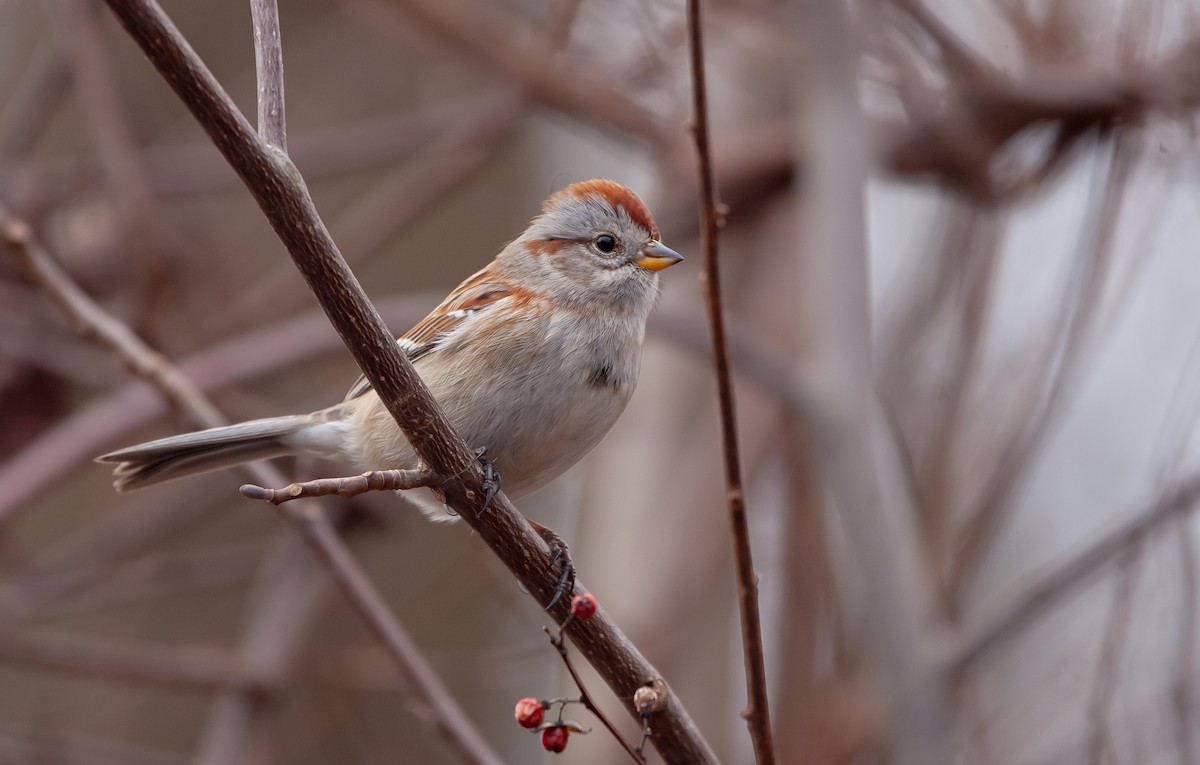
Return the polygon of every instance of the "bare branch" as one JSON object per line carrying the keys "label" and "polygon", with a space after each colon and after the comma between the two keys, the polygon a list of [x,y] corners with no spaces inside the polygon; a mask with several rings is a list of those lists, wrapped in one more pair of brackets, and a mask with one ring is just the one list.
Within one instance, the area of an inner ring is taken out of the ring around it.
{"label": "bare branch", "polygon": [[615,726],[595,703],[588,692],[584,683],[570,659],[569,653],[561,630],[556,634],[548,628],[543,627],[544,631],[558,654],[580,693],[580,702],[600,721],[602,725],[621,746],[624,751],[635,761],[644,765],[646,761],[639,751],[627,743]]}
{"label": "bare branch", "polygon": [[748,518],[742,479],[733,388],[720,282],[718,241],[723,215],[719,208],[711,158],[701,8],[700,0],[687,0],[694,121],[692,129],[698,156],[701,214],[701,245],[704,256],[704,283],[710,330],[712,334],[714,368],[718,391],[725,482],[737,586],[748,701],[744,713],[758,765],[773,765],[776,757],[770,718],[768,689],[758,593],[758,575],[754,569]]}
{"label": "bare branch", "polygon": [[[481,486],[482,474],[473,452],[454,434],[452,427],[368,300],[328,234],[299,175],[289,161],[262,142],[157,4],[148,0],[107,0],[119,20],[195,117],[247,185],[355,359],[422,460],[439,478],[449,506],[460,514],[541,604],[552,601],[557,580],[546,573],[551,567],[550,551],[501,492],[487,513],[481,512],[485,495]],[[595,617],[584,625],[572,624],[567,633],[620,698],[630,698],[639,686],[660,676],[610,620]],[[711,763],[716,759],[674,694],[670,696],[654,744],[668,762]],[[305,531],[328,555],[341,557],[345,550],[324,544],[330,535],[327,525],[304,523]],[[356,567],[357,578],[344,582],[349,592],[372,592]],[[551,612],[559,623],[566,617],[566,600]]]}
{"label": "bare branch", "polygon": [[287,153],[284,77],[279,12],[276,0],[250,0],[252,18],[258,90],[258,127],[260,137],[269,145],[282,152]]}
{"label": "bare branch", "polygon": [[422,470],[383,470],[365,472],[357,476],[320,479],[291,484],[281,489],[267,489],[250,483],[240,487],[241,494],[247,498],[264,501],[276,505],[298,499],[336,495],[342,498],[348,498],[371,491],[397,491],[437,485],[437,480],[432,474]]}

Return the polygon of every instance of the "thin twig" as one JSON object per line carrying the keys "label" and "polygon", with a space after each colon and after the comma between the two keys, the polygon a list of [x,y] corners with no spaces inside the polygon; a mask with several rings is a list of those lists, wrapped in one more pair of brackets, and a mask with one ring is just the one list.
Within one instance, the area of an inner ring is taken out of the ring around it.
{"label": "thin twig", "polygon": [[726,492],[729,512],[742,635],[748,701],[744,712],[758,765],[772,765],[775,761],[775,749],[769,711],[769,701],[758,594],[758,576],[754,569],[749,526],[742,481],[733,388],[721,293],[718,253],[718,240],[723,214],[718,205],[711,159],[701,9],[700,0],[688,0],[687,9],[689,31],[693,108],[692,131],[697,150],[700,181],[701,225],[701,245],[704,257],[704,286],[713,346],[714,367],[718,391]]}
{"label": "thin twig", "polygon": [[[447,504],[461,515],[541,604],[552,601],[559,578],[550,574],[551,552],[503,494],[498,493],[485,514],[482,472],[474,454],[455,432],[354,278],[329,235],[295,166],[262,142],[209,71],[153,0],[107,0],[117,17],[247,185],[355,359],[425,465],[442,478]],[[660,675],[608,618],[593,618],[583,627],[574,624],[567,633],[619,697],[631,697],[637,687]],[[677,698],[670,693],[654,743],[668,762],[711,763],[717,760]],[[342,556],[344,548],[327,546],[328,526],[298,518],[323,554]],[[373,592],[355,566],[356,579],[345,583],[353,593]],[[565,598],[550,614],[560,623],[568,612]]]}
{"label": "thin twig", "polygon": [[298,499],[336,495],[341,498],[348,498],[372,491],[397,491],[436,486],[437,479],[426,470],[385,470],[365,472],[357,476],[327,478],[294,483],[280,489],[270,489],[251,484],[245,484],[240,489],[241,494],[247,498],[265,501],[275,506]]}
{"label": "thin twig", "polygon": [[[255,54],[259,135],[266,144],[287,156],[285,90],[279,10],[276,0],[250,0]],[[269,561],[264,563],[259,582],[262,587],[256,594],[266,605],[255,612],[243,643],[245,652],[264,661],[283,662],[286,651],[275,648],[269,634],[280,631],[295,643],[302,632],[303,617],[294,617],[289,621],[289,612],[280,610],[281,592],[291,596],[297,608],[306,613],[314,612],[317,601],[311,594],[295,586],[292,580],[298,580],[301,588],[305,587],[303,569],[288,571],[272,571]],[[256,723],[261,724],[261,710],[252,699],[228,695],[215,706],[198,755],[198,765],[227,761],[233,757]],[[285,565],[297,566],[293,550],[276,550]],[[273,496],[274,493],[259,489],[260,495]],[[280,620],[290,629],[281,629]],[[241,493],[248,495],[244,486]]]}
{"label": "thin twig", "polygon": [[[489,92],[419,107],[399,109],[376,116],[307,128],[288,137],[289,155],[309,181],[371,169],[410,157],[458,125],[474,123],[508,97],[502,92]],[[211,143],[186,142],[140,148],[139,155],[151,188],[158,197],[206,194],[240,187],[241,181],[229,165],[220,161]],[[41,186],[52,189],[68,185],[77,190],[90,190],[97,181],[96,167],[76,157],[40,159],[37,168],[29,168]],[[6,162],[0,155],[0,186],[12,185],[22,166],[13,159]]]}
{"label": "thin twig", "polygon": [[620,745],[635,761],[644,765],[646,761],[644,757],[629,744],[625,740],[620,732],[595,703],[587,690],[583,681],[570,659],[569,652],[561,630],[556,634],[547,627],[542,628],[560,657],[580,693],[580,703],[593,714]]}
{"label": "thin twig", "polygon": [[279,11],[276,0],[250,0],[253,30],[256,69],[258,116],[258,129],[260,137],[269,145],[282,152],[287,153],[283,63]]}

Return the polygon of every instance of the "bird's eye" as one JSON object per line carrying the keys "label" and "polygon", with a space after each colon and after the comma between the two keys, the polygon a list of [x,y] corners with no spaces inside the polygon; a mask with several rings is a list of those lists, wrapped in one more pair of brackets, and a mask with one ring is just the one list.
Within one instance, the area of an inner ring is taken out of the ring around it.
{"label": "bird's eye", "polygon": [[601,253],[612,253],[616,248],[617,243],[615,238],[611,235],[607,234],[600,234],[594,240],[594,245]]}

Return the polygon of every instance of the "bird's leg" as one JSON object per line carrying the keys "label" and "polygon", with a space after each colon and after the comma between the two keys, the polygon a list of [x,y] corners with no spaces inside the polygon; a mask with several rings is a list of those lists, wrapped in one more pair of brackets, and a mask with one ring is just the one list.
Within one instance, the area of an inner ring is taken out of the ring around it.
{"label": "bird's leg", "polygon": [[561,566],[561,571],[553,597],[544,610],[548,611],[554,607],[562,598],[565,594],[570,592],[575,588],[576,570],[569,553],[569,548],[559,535],[554,531],[526,517],[526,521],[530,526],[545,542],[550,549],[551,555],[549,568],[552,569],[556,566]]}
{"label": "bird's leg", "polygon": [[485,457],[486,447],[480,447],[475,452],[476,459],[480,463],[483,473],[481,487],[485,494],[483,506],[480,512],[481,514],[487,511],[496,495],[500,491],[501,481],[501,476],[492,463]]}

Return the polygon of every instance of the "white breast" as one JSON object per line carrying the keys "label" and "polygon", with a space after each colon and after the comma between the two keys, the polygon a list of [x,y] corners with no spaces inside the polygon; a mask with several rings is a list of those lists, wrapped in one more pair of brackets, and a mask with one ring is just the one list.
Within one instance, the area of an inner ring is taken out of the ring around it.
{"label": "white breast", "polygon": [[[570,468],[604,437],[624,409],[638,378],[643,325],[637,320],[607,321],[602,325],[581,328],[578,316],[563,312],[499,326],[496,331],[464,333],[465,341],[452,343],[418,360],[416,367],[463,438],[473,449],[482,447],[501,475],[504,492],[515,498],[540,488]],[[356,413],[359,452],[364,469],[413,467],[413,453],[373,392]]]}

